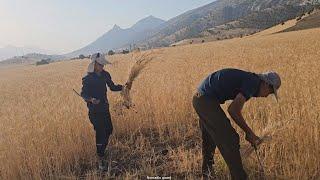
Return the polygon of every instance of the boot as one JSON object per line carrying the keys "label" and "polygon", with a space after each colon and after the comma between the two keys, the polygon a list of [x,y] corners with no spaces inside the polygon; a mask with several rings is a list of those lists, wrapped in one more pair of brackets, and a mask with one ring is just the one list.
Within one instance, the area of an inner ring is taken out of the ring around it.
{"label": "boot", "polygon": [[202,179],[204,180],[215,179],[216,177],[215,170],[214,172],[213,165],[213,159],[209,158],[210,159],[205,158],[202,165]]}
{"label": "boot", "polygon": [[108,166],[105,156],[98,156],[98,166],[99,170],[103,172],[108,171]]}

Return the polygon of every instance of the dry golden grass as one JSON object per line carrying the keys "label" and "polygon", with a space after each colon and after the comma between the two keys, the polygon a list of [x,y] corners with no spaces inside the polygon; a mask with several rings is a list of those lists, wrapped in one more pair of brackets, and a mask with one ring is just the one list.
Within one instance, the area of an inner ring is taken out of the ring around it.
{"label": "dry golden grass", "polygon": [[[283,80],[283,85],[279,93],[281,99],[278,105],[273,98],[252,99],[244,107],[244,117],[258,135],[263,135],[265,127],[284,124],[289,121],[288,125],[275,133],[271,140],[261,145],[259,152],[264,165],[267,179],[319,179],[320,175],[320,103],[319,86],[320,29],[260,36],[172,48],[165,48],[142,72],[133,85],[131,95],[137,111],[126,110],[120,115],[115,113],[116,105],[121,99],[120,94],[109,93],[114,130],[108,151],[112,168],[109,176],[121,179],[140,179],[149,176],[170,176],[174,178],[199,179],[201,164],[201,141],[197,117],[191,105],[192,96],[199,83],[211,72],[226,67],[233,67],[256,72],[271,70],[279,72]],[[95,170],[95,158],[94,133],[87,117],[87,110],[83,101],[72,93],[72,88],[81,89],[81,80],[89,61],[80,61],[61,62],[43,66],[27,66],[0,70],[0,163],[0,179],[54,179],[86,177],[91,180],[99,177]],[[133,63],[130,54],[111,56],[112,65],[106,66],[116,83],[125,83]],[[244,159],[244,164],[251,180],[260,177],[258,163],[254,156]],[[222,157],[217,154],[216,159],[217,172],[220,179],[227,179],[228,171]],[[246,146],[242,131],[237,128],[241,136],[241,146]]]}

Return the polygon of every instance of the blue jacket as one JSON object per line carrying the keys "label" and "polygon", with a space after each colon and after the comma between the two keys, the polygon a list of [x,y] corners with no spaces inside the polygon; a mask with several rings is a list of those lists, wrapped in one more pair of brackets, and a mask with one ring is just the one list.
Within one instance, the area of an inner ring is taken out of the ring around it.
{"label": "blue jacket", "polygon": [[115,85],[113,81],[112,80],[111,75],[106,71],[104,71],[99,75],[94,72],[93,73],[89,73],[84,77],[82,78],[82,82],[83,88],[82,86],[81,96],[86,100],[93,98],[100,100],[99,104],[95,105],[91,103],[87,102],[87,106],[90,112],[106,112],[109,107],[107,96],[107,86],[109,87],[111,91],[120,91],[124,88],[123,87],[122,85]]}

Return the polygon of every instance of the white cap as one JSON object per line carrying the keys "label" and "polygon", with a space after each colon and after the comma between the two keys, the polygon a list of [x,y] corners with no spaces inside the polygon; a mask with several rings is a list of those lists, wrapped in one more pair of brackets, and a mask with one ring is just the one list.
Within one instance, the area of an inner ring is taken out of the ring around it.
{"label": "white cap", "polygon": [[106,59],[104,54],[98,53],[94,53],[96,54],[92,54],[91,57],[91,62],[88,67],[88,72],[94,72],[94,68],[95,62],[96,62],[104,66],[105,65],[108,63]]}
{"label": "white cap", "polygon": [[259,74],[258,75],[260,78],[262,80],[273,87],[274,96],[275,96],[277,101],[278,101],[278,97],[277,90],[280,88],[281,84],[281,79],[279,75],[276,72],[270,71],[265,73]]}

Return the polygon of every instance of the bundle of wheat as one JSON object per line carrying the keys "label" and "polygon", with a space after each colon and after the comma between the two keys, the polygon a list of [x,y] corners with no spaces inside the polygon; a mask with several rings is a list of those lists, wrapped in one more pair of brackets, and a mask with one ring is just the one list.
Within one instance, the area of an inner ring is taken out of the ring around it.
{"label": "bundle of wheat", "polygon": [[121,94],[123,98],[123,105],[128,109],[133,106],[133,105],[130,94],[131,87],[134,80],[138,77],[142,70],[143,69],[144,69],[149,62],[154,59],[156,54],[152,51],[150,52],[143,53],[139,52],[136,52],[136,53],[132,55],[134,60],[136,61],[132,68],[131,69],[128,80],[127,80],[126,84],[123,89],[121,93]]}
{"label": "bundle of wheat", "polygon": [[[257,148],[263,144],[271,140],[273,136],[277,133],[278,133],[283,129],[287,127],[287,126],[291,121],[289,120],[284,122],[279,122],[275,124],[271,124],[268,126],[263,130],[263,134],[260,139],[260,143],[259,141],[256,145]],[[247,145],[241,148],[240,151],[242,158],[246,158],[250,156],[254,151],[254,147],[252,145],[248,144]]]}
{"label": "bundle of wheat", "polygon": [[[248,144],[246,145],[240,149],[241,156],[244,158],[245,158],[249,157],[252,153],[253,151],[254,153],[254,147],[250,144]],[[260,140],[256,145],[256,147],[258,147],[264,143],[265,143],[271,140],[271,136],[267,134],[264,134],[260,139]]]}

